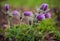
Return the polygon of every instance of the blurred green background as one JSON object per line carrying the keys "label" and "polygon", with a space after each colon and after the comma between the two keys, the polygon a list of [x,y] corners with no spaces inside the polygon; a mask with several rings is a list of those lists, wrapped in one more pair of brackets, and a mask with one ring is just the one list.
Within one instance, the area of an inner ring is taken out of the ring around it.
{"label": "blurred green background", "polygon": [[34,7],[39,6],[43,3],[48,3],[50,8],[55,7],[60,7],[60,0],[7,0],[0,3],[0,4],[4,5],[5,3],[9,3],[11,5],[15,7],[22,6],[26,6],[34,8]]}

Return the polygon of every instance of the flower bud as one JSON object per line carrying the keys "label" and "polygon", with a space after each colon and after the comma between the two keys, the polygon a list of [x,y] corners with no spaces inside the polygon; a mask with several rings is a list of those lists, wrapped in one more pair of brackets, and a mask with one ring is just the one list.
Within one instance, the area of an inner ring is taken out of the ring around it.
{"label": "flower bud", "polygon": [[38,20],[45,20],[45,18],[44,14],[39,14],[37,17]]}
{"label": "flower bud", "polygon": [[24,11],[24,16],[31,16],[32,14],[32,12],[30,11],[26,11],[25,13]]}
{"label": "flower bud", "polygon": [[49,12],[45,14],[46,19],[47,18],[51,18],[51,14]]}
{"label": "flower bud", "polygon": [[13,15],[19,15],[19,13],[16,9],[14,12],[13,10]]}
{"label": "flower bud", "polygon": [[9,4],[5,4],[5,8],[7,12],[9,9]]}
{"label": "flower bud", "polygon": [[42,4],[41,7],[42,10],[45,11],[48,9],[48,4]]}

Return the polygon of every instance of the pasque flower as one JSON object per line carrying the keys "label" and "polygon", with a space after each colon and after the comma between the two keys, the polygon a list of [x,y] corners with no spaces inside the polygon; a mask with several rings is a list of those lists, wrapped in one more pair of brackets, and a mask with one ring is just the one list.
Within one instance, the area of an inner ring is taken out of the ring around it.
{"label": "pasque flower", "polygon": [[13,13],[13,15],[19,15],[19,12],[16,10],[14,10]]}
{"label": "pasque flower", "polygon": [[12,19],[12,23],[13,25],[17,25],[20,24],[20,18],[19,11],[18,10],[14,10],[12,14],[13,15]]}
{"label": "pasque flower", "polygon": [[45,15],[46,18],[51,18],[51,15],[48,11]]}
{"label": "pasque flower", "polygon": [[46,11],[48,8],[48,4],[45,4],[45,3],[41,5],[41,9],[44,11]]}
{"label": "pasque flower", "polygon": [[41,15],[40,13],[37,17],[38,20],[44,20],[45,19],[45,15],[41,13]]}
{"label": "pasque flower", "polygon": [[32,12],[30,11],[25,11],[24,14],[24,16],[32,16]]}
{"label": "pasque flower", "polygon": [[7,12],[9,9],[9,4],[5,4],[5,8]]}

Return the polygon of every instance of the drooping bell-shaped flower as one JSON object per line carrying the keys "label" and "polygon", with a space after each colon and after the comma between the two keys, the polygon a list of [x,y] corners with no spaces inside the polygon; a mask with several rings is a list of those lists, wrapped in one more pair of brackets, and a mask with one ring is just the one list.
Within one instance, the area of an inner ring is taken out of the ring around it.
{"label": "drooping bell-shaped flower", "polygon": [[5,4],[5,8],[7,12],[9,9],[9,4]]}
{"label": "drooping bell-shaped flower", "polygon": [[38,20],[45,20],[45,15],[43,14],[39,14],[37,17]]}
{"label": "drooping bell-shaped flower", "polygon": [[16,10],[14,10],[13,13],[13,15],[19,15],[19,12]]}
{"label": "drooping bell-shaped flower", "polygon": [[41,9],[44,11],[46,11],[48,8],[48,4],[45,3],[41,5]]}
{"label": "drooping bell-shaped flower", "polygon": [[12,24],[15,25],[21,24],[20,23],[20,18],[19,11],[15,10],[14,10],[12,14],[13,14],[12,20]]}
{"label": "drooping bell-shaped flower", "polygon": [[51,18],[51,15],[48,11],[45,15],[46,18]]}
{"label": "drooping bell-shaped flower", "polygon": [[22,21],[26,24],[32,24],[33,22],[33,15],[32,11],[25,11],[24,13],[24,17]]}
{"label": "drooping bell-shaped flower", "polygon": [[24,14],[24,16],[32,16],[32,12],[30,11],[25,11]]}

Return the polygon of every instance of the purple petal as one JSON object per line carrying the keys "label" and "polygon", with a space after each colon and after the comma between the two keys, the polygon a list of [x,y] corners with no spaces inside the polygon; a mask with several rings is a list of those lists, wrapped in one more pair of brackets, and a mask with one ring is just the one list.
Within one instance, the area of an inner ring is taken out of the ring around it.
{"label": "purple petal", "polygon": [[19,13],[16,9],[14,12],[13,10],[13,15],[18,15]]}
{"label": "purple petal", "polygon": [[51,14],[50,13],[46,13],[45,16],[47,18],[51,18]]}
{"label": "purple petal", "polygon": [[5,4],[5,9],[8,10],[9,10],[9,4]]}
{"label": "purple petal", "polygon": [[31,11],[28,11],[24,12],[24,15],[27,16],[31,16],[32,14],[32,12]]}
{"label": "purple petal", "polygon": [[41,9],[45,11],[46,10],[48,9],[48,4],[42,4],[41,7]]}
{"label": "purple petal", "polygon": [[45,18],[44,14],[39,14],[37,17],[38,20],[45,20]]}

